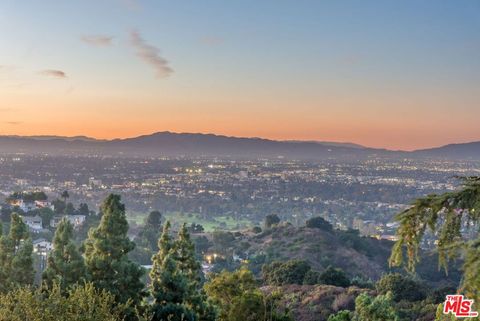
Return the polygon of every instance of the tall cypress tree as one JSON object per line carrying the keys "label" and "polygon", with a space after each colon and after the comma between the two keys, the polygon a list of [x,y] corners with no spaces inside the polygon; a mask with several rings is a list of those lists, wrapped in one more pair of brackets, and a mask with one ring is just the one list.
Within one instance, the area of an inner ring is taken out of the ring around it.
{"label": "tall cypress tree", "polygon": [[101,207],[101,211],[103,215],[98,227],[90,230],[88,237],[85,243],[85,261],[87,269],[88,278],[92,281],[97,288],[104,289],[115,295],[118,302],[124,303],[131,299],[134,304],[138,304],[143,296],[143,283],[140,281],[143,274],[143,269],[138,265],[128,259],[128,253],[133,250],[135,245],[127,236],[128,228],[128,224],[125,213],[125,206],[121,203],[121,199],[119,195],[110,194],[104,201]]}
{"label": "tall cypress tree", "polygon": [[53,284],[56,280],[63,291],[77,283],[82,282],[85,278],[86,271],[84,261],[72,239],[73,237],[73,225],[64,217],[57,227],[53,241],[53,250],[49,256],[47,262],[47,267],[43,274],[43,279],[50,288]]}

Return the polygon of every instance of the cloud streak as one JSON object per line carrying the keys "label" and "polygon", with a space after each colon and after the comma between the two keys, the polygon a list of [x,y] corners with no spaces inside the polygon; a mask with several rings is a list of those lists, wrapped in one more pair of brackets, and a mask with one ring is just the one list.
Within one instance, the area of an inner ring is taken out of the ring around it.
{"label": "cloud streak", "polygon": [[104,47],[111,46],[112,44],[113,37],[112,36],[98,35],[85,35],[80,38],[84,43],[94,46],[99,47]]}
{"label": "cloud streak", "polygon": [[136,55],[143,61],[151,66],[155,71],[157,77],[162,78],[168,77],[169,75],[173,73],[173,69],[169,66],[169,62],[164,58],[160,54],[160,50],[157,48],[145,42],[145,41],[137,31],[132,31],[130,34],[130,41],[132,45],[136,50]]}
{"label": "cloud streak", "polygon": [[49,77],[60,79],[66,79],[67,77],[66,73],[63,71],[59,70],[47,69],[48,70],[43,70],[39,72],[39,74],[44,76]]}

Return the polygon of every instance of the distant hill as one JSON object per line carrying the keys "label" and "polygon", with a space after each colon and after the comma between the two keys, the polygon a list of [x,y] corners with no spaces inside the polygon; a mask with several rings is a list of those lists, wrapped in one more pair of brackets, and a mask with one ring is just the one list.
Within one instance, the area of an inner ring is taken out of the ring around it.
{"label": "distant hill", "polygon": [[432,157],[436,157],[456,159],[480,159],[480,141],[476,142],[457,144],[451,144],[436,148],[418,150],[412,153],[416,156]]}
{"label": "distant hill", "polygon": [[259,138],[249,138],[233,137],[210,134],[159,132],[153,134],[124,139],[100,140],[83,136],[70,137],[52,136],[0,136],[0,152],[7,153],[38,153],[61,154],[97,154],[117,156],[136,156],[140,155],[151,156],[229,157],[246,158],[281,158],[310,160],[335,159],[356,159],[374,156],[397,157],[438,157],[471,159],[480,159],[480,142],[474,143],[450,145],[438,148],[412,152],[392,151],[365,147],[357,144],[349,143],[306,141],[281,141]]}
{"label": "distant hill", "polygon": [[97,153],[109,155],[134,155],[163,156],[219,156],[253,158],[277,158],[314,159],[343,158],[352,158],[365,157],[375,154],[386,154],[391,152],[384,150],[368,148],[353,144],[312,142],[280,141],[258,138],[244,138],[232,137],[210,134],[201,134],[161,132],[154,134],[125,139],[103,140],[97,140],[85,137],[67,137],[45,136],[38,137],[0,136],[0,150],[5,153],[11,152],[60,154],[71,153]]}

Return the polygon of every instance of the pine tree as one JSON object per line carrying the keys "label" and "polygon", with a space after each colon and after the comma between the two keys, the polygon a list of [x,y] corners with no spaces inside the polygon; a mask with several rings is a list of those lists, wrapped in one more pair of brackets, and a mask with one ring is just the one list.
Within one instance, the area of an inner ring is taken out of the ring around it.
{"label": "pine tree", "polygon": [[83,258],[77,249],[72,239],[73,237],[73,226],[65,217],[58,225],[53,241],[53,250],[49,256],[47,262],[47,267],[43,274],[43,278],[50,289],[56,280],[63,292],[70,287],[77,283],[81,283],[85,278],[85,274],[86,272]]}
{"label": "pine tree", "polygon": [[11,263],[13,256],[14,252],[14,248],[13,243],[9,237],[5,235],[0,237],[0,293],[4,293],[8,291],[10,286],[10,281],[9,277],[11,274]]}
{"label": "pine tree", "polygon": [[23,240],[22,244],[18,247],[12,260],[11,277],[10,276],[11,282],[14,286],[25,286],[33,284],[35,275],[35,271],[33,265],[33,246],[32,242],[30,238]]}
{"label": "pine tree", "polygon": [[18,249],[19,246],[22,241],[28,238],[29,234],[27,225],[23,222],[22,218],[16,213],[12,213],[11,217],[11,221],[9,235],[10,238],[14,243],[15,248]]}
{"label": "pine tree", "polygon": [[178,267],[183,274],[189,279],[193,286],[197,287],[201,280],[201,267],[200,263],[196,259],[195,252],[195,248],[187,228],[186,223],[184,223],[182,227],[178,233],[178,237],[174,244],[174,249],[176,256],[177,263]]}
{"label": "pine tree", "polygon": [[[150,272],[150,278],[153,282],[153,280],[158,280],[161,276],[162,269],[162,265],[166,257],[171,251],[173,246],[173,242],[170,235],[170,229],[171,225],[169,221],[167,221],[164,226],[163,231],[158,241],[158,246],[159,250],[152,258],[152,268]],[[153,288],[152,291],[153,293]]]}
{"label": "pine tree", "polygon": [[33,259],[32,255],[33,251],[33,246],[29,236],[28,229],[18,214],[14,213],[11,216],[10,233],[0,237],[0,291],[3,292],[7,291],[15,287],[29,285],[33,284],[35,272],[33,266]]}
{"label": "pine tree", "polygon": [[178,270],[187,278],[188,284],[188,294],[185,301],[190,305],[199,316],[199,320],[203,321],[214,320],[215,318],[214,308],[207,302],[207,297],[203,290],[201,285],[202,277],[201,265],[196,258],[195,246],[191,239],[186,223],[184,223],[178,234],[178,237],[174,244],[173,248]]}
{"label": "pine tree", "polygon": [[124,303],[131,299],[134,304],[138,304],[143,296],[143,284],[140,279],[143,274],[143,269],[138,265],[128,259],[128,253],[133,250],[135,245],[127,236],[128,228],[128,224],[125,213],[125,208],[119,195],[110,194],[104,201],[101,208],[103,215],[98,227],[90,230],[88,237],[85,243],[85,261],[87,269],[88,278],[92,281],[97,288],[106,290],[113,294],[119,303]]}
{"label": "pine tree", "polygon": [[169,221],[167,221],[165,225],[162,233],[158,243],[159,252],[154,256],[158,256],[157,261],[161,263],[165,259],[166,255],[170,252],[173,247],[173,243],[172,239],[170,235],[170,231],[171,225]]}
{"label": "pine tree", "polygon": [[198,316],[186,302],[189,294],[189,287],[188,280],[180,271],[175,261],[173,253],[169,253],[164,257],[162,263],[157,260],[161,258],[161,255],[156,255],[151,275],[151,291],[154,301],[151,307],[152,321],[161,321],[165,320],[174,321],[194,321],[198,320]]}

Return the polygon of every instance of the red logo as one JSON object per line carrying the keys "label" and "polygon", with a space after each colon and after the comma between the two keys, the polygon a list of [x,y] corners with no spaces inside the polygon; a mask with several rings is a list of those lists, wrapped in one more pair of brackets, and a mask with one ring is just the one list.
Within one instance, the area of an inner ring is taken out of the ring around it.
{"label": "red logo", "polygon": [[452,313],[456,317],[461,318],[465,318],[476,317],[480,314],[476,311],[473,311],[472,307],[474,300],[465,299],[463,295],[447,295],[444,304],[443,313],[446,314]]}

